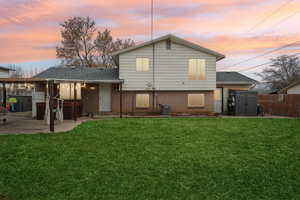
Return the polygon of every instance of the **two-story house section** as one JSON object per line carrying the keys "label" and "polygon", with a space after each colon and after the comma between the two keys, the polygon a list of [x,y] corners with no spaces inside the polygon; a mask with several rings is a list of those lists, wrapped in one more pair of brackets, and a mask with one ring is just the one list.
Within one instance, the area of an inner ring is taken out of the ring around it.
{"label": "two-story house section", "polygon": [[[173,113],[194,113],[205,114],[214,112],[214,91],[216,88],[216,62],[226,57],[220,53],[213,51],[170,34],[114,53],[113,58],[119,69],[119,78],[124,80],[123,87],[123,108],[125,112],[132,113],[141,113],[157,111],[160,104],[166,104],[170,105]],[[115,102],[113,107],[118,108],[116,100]],[[111,99],[117,99],[116,96]]]}

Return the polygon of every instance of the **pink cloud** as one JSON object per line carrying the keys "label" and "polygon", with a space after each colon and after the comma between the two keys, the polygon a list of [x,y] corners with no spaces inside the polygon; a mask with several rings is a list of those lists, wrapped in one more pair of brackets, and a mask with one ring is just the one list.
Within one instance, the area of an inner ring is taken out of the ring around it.
{"label": "pink cloud", "polygon": [[[294,30],[300,18],[298,14],[289,22],[296,25],[283,28],[268,35],[260,35],[260,33],[279,21],[300,9],[300,3],[295,1],[285,7],[252,32],[246,33],[249,29],[262,20],[280,6],[283,2],[279,0],[270,1],[266,0],[176,0],[155,1],[155,32],[157,36],[163,33],[174,33],[196,42],[203,46],[214,49],[226,54],[231,58],[241,54],[246,55],[272,48],[300,39],[300,33]],[[129,37],[143,39],[149,38],[150,29],[149,24],[150,20],[149,15],[150,1],[130,0],[112,0],[108,1],[90,0],[79,0],[75,2],[68,0],[12,0],[3,2],[0,8],[0,63],[29,61],[55,58],[55,45],[60,42],[59,23],[71,16],[79,15],[84,16],[90,16],[96,20],[100,28],[110,28],[115,37]]]}

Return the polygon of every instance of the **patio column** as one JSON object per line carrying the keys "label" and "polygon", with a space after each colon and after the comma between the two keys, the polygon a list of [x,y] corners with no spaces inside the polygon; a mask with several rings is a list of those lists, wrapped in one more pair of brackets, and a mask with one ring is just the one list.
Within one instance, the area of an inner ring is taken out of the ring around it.
{"label": "patio column", "polygon": [[48,83],[49,97],[50,97],[49,101],[50,117],[50,131],[53,132],[54,132],[54,115],[53,108],[54,110],[53,94],[54,93],[53,89],[54,85],[54,81],[49,81]]}
{"label": "patio column", "polygon": [[123,94],[122,89],[122,83],[120,83],[120,117],[121,119],[123,117],[122,108],[123,110],[122,105],[123,107],[122,103],[122,98],[123,100],[122,96],[122,92]]}
{"label": "patio column", "polygon": [[74,86],[74,93],[73,108],[73,117],[74,121],[77,121],[77,108],[76,110],[77,106],[76,104],[77,98],[77,92],[76,85],[77,85],[75,81]]}
{"label": "patio column", "polygon": [[4,83],[2,83],[3,89],[3,95],[2,106],[4,110],[4,114],[6,111],[6,84]]}

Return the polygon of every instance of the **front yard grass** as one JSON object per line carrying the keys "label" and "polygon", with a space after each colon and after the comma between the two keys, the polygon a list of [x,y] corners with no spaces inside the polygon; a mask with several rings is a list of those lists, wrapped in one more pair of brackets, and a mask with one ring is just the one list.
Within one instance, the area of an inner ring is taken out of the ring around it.
{"label": "front yard grass", "polygon": [[193,118],[149,119],[133,119],[92,121],[84,123],[70,132],[55,134],[0,136],[0,197],[10,200],[45,200],[80,199],[84,200],[115,199],[172,199],[209,200],[286,199],[300,199],[300,120],[284,119],[223,119],[215,118],[199,119]]}

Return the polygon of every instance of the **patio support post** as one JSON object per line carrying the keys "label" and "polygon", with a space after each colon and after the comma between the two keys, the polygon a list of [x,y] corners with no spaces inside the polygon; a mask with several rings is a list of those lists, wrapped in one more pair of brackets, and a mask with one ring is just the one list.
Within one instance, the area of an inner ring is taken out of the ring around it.
{"label": "patio support post", "polygon": [[3,97],[2,106],[5,114],[6,110],[6,84],[4,83],[2,83],[3,87]]}
{"label": "patio support post", "polygon": [[77,91],[76,87],[77,83],[75,81],[74,86],[74,94],[73,109],[73,117],[74,121],[77,121],[77,111],[76,107],[77,95]]}
{"label": "patio support post", "polygon": [[3,97],[2,101],[2,105],[3,113],[6,113],[6,88],[5,83],[2,83],[3,89],[2,93],[3,91],[2,97],[3,95],[2,99]]}
{"label": "patio support post", "polygon": [[122,83],[120,83],[120,118],[124,117],[123,116],[122,109],[123,104],[122,106],[122,98],[123,100],[122,95]]}
{"label": "patio support post", "polygon": [[54,110],[53,94],[54,93],[53,89],[54,85],[54,81],[49,81],[48,87],[49,91],[49,97],[50,97],[49,101],[50,117],[50,131],[53,132],[54,132],[54,115],[53,108]]}

